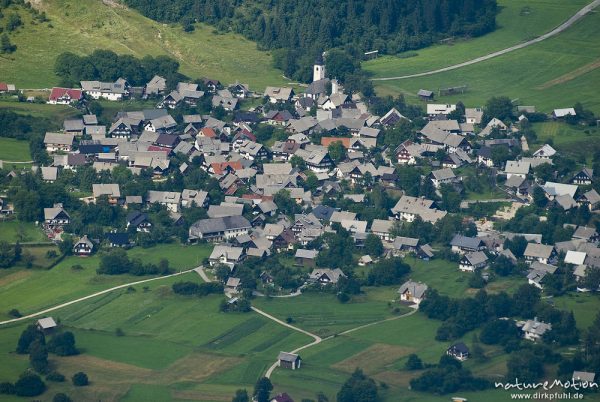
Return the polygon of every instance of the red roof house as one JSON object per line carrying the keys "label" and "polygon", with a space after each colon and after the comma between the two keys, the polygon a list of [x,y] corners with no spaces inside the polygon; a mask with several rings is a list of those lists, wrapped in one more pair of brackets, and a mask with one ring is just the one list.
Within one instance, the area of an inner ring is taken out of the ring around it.
{"label": "red roof house", "polygon": [[66,88],[54,87],[51,92],[48,103],[53,104],[69,104],[81,101],[83,97],[82,90],[78,89],[72,89]]}

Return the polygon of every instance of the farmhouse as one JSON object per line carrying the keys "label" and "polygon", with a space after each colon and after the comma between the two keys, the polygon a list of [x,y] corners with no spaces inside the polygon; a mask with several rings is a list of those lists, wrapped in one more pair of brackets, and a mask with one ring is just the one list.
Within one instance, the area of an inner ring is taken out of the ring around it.
{"label": "farmhouse", "polygon": [[488,259],[485,253],[479,251],[471,252],[464,255],[461,259],[459,263],[459,269],[464,272],[474,272],[479,269],[484,268],[487,264]]}
{"label": "farmhouse", "polygon": [[146,233],[150,232],[152,225],[146,213],[142,213],[138,211],[133,211],[127,215],[126,222],[127,220],[126,226],[128,230],[131,227],[135,227],[137,232],[142,232]]}
{"label": "farmhouse", "polygon": [[81,81],[81,86],[84,92],[85,93],[94,99],[104,99],[112,101],[119,101],[129,96],[128,84],[125,79],[119,78],[115,83],[95,81]]}
{"label": "farmhouse", "polygon": [[528,243],[528,244],[524,253],[524,257],[528,263],[532,263],[533,261],[537,261],[543,264],[548,264],[555,258],[556,254],[555,248],[551,245],[547,245],[534,243]]}
{"label": "farmhouse", "polygon": [[44,208],[44,212],[45,224],[53,228],[58,228],[70,224],[70,217],[66,211],[63,208],[61,204],[57,204],[50,208]]}
{"label": "farmhouse", "polygon": [[92,241],[89,239],[87,235],[79,239],[75,244],[73,248],[73,252],[75,255],[84,256],[91,255],[94,249],[94,245]]}
{"label": "farmhouse", "polygon": [[397,292],[400,294],[400,300],[416,304],[418,306],[425,296],[428,287],[426,284],[409,280],[402,285]]}
{"label": "farmhouse", "polygon": [[46,151],[49,153],[62,152],[69,152],[72,150],[74,139],[74,134],[68,134],[47,132],[44,138],[44,143],[46,147]]}
{"label": "farmhouse", "polygon": [[198,221],[191,226],[189,230],[189,241],[191,242],[204,239],[210,241],[220,241],[234,238],[242,234],[247,234],[252,227],[249,221],[242,216],[227,216],[229,217],[202,219]]}
{"label": "farmhouse", "polygon": [[317,269],[313,270],[309,276],[309,280],[313,282],[317,282],[323,284],[337,284],[341,277],[347,277],[340,268],[332,269],[324,268],[326,269]]}
{"label": "farmhouse", "polygon": [[532,320],[528,320],[523,324],[521,328],[524,335],[525,339],[533,341],[539,340],[544,334],[552,329],[552,325],[537,320],[537,317]]}
{"label": "farmhouse", "polygon": [[453,252],[462,254],[470,252],[481,251],[486,248],[485,244],[482,239],[477,237],[473,238],[464,236],[457,233],[450,242],[451,248]]}
{"label": "farmhouse", "polygon": [[46,333],[50,332],[55,329],[58,325],[52,317],[48,317],[40,319],[36,322],[36,328],[37,326],[38,330],[42,331]]}
{"label": "farmhouse", "polygon": [[240,247],[233,247],[229,246],[217,245],[213,250],[209,258],[209,263],[212,267],[217,264],[223,264],[229,266],[231,269],[245,257],[244,249]]}
{"label": "farmhouse", "polygon": [[83,94],[82,90],[57,87],[53,87],[48,102],[50,104],[58,104],[69,105],[78,103],[83,100]]}
{"label": "farmhouse", "polygon": [[99,197],[105,196],[108,198],[108,202],[112,205],[117,205],[121,197],[119,185],[117,184],[93,184],[92,187],[93,197],[93,201],[96,202]]}
{"label": "farmhouse", "polygon": [[468,359],[470,353],[468,348],[464,343],[460,342],[451,346],[447,349],[446,354],[455,358],[460,361],[464,361]]}

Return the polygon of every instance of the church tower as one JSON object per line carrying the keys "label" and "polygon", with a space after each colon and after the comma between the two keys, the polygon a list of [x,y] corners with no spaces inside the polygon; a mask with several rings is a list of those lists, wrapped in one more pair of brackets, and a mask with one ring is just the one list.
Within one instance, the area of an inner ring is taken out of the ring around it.
{"label": "church tower", "polygon": [[325,65],[322,54],[319,54],[316,59],[315,62],[313,69],[313,82],[316,81],[324,79],[326,77],[325,70]]}

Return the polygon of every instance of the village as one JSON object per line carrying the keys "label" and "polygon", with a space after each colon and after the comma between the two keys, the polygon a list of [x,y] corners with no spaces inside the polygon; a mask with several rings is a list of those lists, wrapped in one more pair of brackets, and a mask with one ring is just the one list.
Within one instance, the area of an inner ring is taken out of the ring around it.
{"label": "village", "polygon": [[[122,211],[123,219],[92,233],[83,232],[84,224],[73,225],[73,210],[59,201],[44,207],[40,225],[49,239],[57,244],[72,236],[71,254],[85,256],[120,248],[140,247],[140,237],[158,243],[174,235],[188,244],[214,244],[209,257],[198,268],[222,284],[230,306],[255,297],[293,297],[304,292],[335,292],[342,303],[351,298],[361,276],[371,278],[369,271],[379,269],[382,275],[393,275],[384,260],[400,261],[407,257],[424,262],[442,260],[468,275],[471,288],[481,288],[509,274],[543,292],[595,292],[600,284],[600,253],[596,214],[600,207],[600,198],[591,164],[570,161],[550,144],[531,147],[530,120],[549,119],[565,124],[578,118],[574,107],[557,108],[549,115],[537,112],[534,106],[510,106],[514,119],[489,114],[482,105],[437,104],[433,90],[418,91],[425,111],[421,114],[401,112],[395,104],[379,116],[356,94],[347,94],[338,80],[328,78],[322,58],[315,60],[312,82],[300,93],[290,87],[267,87],[264,93],[255,93],[245,84],[226,85],[208,78],[199,83],[180,82],[168,92],[166,79],[156,75],[143,89],[130,87],[125,78],[112,82],[81,81],[81,88],[52,88],[47,104],[69,105],[82,111],[82,118],[64,120],[63,131],[46,133],[42,144],[52,163],[32,168],[44,183],[54,183],[91,165],[95,173],[91,194],[79,198],[83,205],[99,204]],[[85,105],[94,100],[118,102],[136,98],[157,101],[154,109],[118,112],[110,126],[101,124]],[[415,310],[428,297],[428,280],[412,281],[410,273],[400,273],[396,301]],[[537,343],[553,325],[535,318],[514,320],[524,339]],[[114,171],[154,183],[152,189],[136,192],[135,186],[124,187],[112,180]],[[280,368],[301,369],[301,355],[282,350],[277,359]],[[447,354],[462,362],[470,357],[470,347],[460,342],[448,344]],[[1,213],[7,220],[20,213],[13,200],[7,196],[0,198]],[[179,229],[154,237],[156,213],[161,213],[161,225]],[[184,114],[202,103],[210,102],[211,114]],[[51,317],[37,321],[43,331],[58,325]],[[292,401],[285,392],[271,400],[278,402]],[[593,380],[593,373],[575,372],[574,376]],[[10,177],[18,178],[20,171],[9,171]],[[247,101],[252,107],[239,109]]]}

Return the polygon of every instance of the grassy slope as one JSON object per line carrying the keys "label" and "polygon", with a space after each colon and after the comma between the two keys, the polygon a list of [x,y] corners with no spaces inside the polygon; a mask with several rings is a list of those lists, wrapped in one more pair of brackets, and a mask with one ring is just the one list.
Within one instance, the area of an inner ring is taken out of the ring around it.
{"label": "grassy slope", "polygon": [[7,161],[12,161],[16,162],[23,161],[31,161],[31,155],[29,149],[29,145],[28,141],[18,140],[10,138],[0,138],[0,160]]}
{"label": "grassy slope", "polygon": [[564,123],[548,121],[550,122],[534,123],[533,127],[537,135],[537,140],[534,144],[530,144],[530,148],[534,150],[541,146],[547,141],[551,140],[555,148],[560,152],[579,159],[584,157],[589,161],[595,153],[600,152],[600,130],[596,127],[586,127],[572,126]]}
{"label": "grassy slope", "polygon": [[[566,2],[559,0],[499,0],[500,11],[497,17],[497,28],[494,32],[474,39],[455,42],[450,45],[436,45],[413,52],[407,52],[403,58],[391,56],[385,56],[365,63],[365,67],[379,77],[397,76],[428,71],[470,60],[483,55],[509,47],[515,44],[529,40],[546,32],[557,26],[590,1],[586,0],[579,0]],[[416,56],[406,57],[416,54]]]}
{"label": "grassy slope", "polygon": [[190,34],[184,33],[180,26],[170,26],[158,23],[144,17],[138,13],[120,6],[109,6],[98,0],[42,0],[40,6],[47,14],[51,21],[52,29],[48,23],[32,25],[30,15],[22,13],[26,26],[10,36],[18,48],[14,54],[0,57],[0,70],[5,81],[11,82],[22,88],[46,88],[58,83],[58,78],[53,74],[54,61],[57,55],[66,51],[82,54],[87,54],[98,48],[110,49],[118,53],[128,53],[140,57],[147,55],[168,55],[179,60],[181,72],[194,78],[208,76],[227,82],[238,80],[250,84],[252,88],[261,89],[268,85],[284,84],[281,73],[271,67],[271,58],[268,53],[258,51],[254,43],[234,34],[220,35],[212,33],[212,28],[198,24],[196,31]]}
{"label": "grassy slope", "polygon": [[[597,39],[600,35],[600,14],[589,15],[565,32],[544,42],[480,63],[456,70],[415,79],[377,82],[376,86],[380,93],[387,94],[405,93],[409,98],[415,99],[416,92],[421,88],[436,89],[467,84],[470,88],[466,94],[438,98],[442,102],[454,102],[461,100],[469,105],[482,105],[489,97],[497,95],[506,95],[520,104],[534,104],[542,111],[550,111],[554,108],[570,106],[579,101],[596,112],[600,111],[600,99],[598,95],[598,82],[600,82],[600,70],[596,69],[569,77],[570,79],[550,85],[550,81],[560,78],[584,66],[597,62],[600,57],[600,43]],[[432,69],[427,65],[422,65],[421,72]],[[444,59],[444,54],[440,54],[440,59]]]}
{"label": "grassy slope", "polygon": [[[0,318],[8,318],[7,314],[9,310],[16,308],[23,314],[30,313],[124,283],[137,281],[148,278],[126,275],[109,276],[103,275],[96,275],[96,269],[99,264],[99,256],[87,257],[89,258],[69,257],[50,270],[25,270],[17,268],[5,270],[0,278],[2,285],[0,289]],[[133,248],[129,253],[131,257],[139,258],[144,262],[152,262],[156,263],[162,258],[168,259],[172,267],[178,270],[197,266],[198,262],[209,255],[210,246],[184,247],[174,244],[158,246],[150,249]],[[80,265],[85,269],[79,270],[71,270],[72,265]]]}

